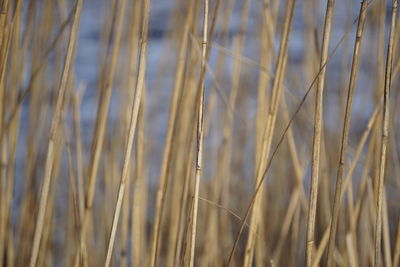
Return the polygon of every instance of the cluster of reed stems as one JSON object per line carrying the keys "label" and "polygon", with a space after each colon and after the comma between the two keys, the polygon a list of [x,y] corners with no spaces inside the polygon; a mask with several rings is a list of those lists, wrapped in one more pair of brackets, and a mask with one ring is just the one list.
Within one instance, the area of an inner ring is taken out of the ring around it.
{"label": "cluster of reed stems", "polygon": [[400,171],[399,120],[400,22],[397,18],[398,1],[363,0],[359,3],[342,0],[200,0],[99,0],[1,0],[0,5],[0,266],[84,266],[308,266],[400,266]]}

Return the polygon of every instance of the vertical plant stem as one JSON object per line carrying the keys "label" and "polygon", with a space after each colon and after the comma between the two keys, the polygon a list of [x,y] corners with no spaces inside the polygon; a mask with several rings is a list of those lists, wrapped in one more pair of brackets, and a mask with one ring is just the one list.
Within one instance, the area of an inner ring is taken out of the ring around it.
{"label": "vertical plant stem", "polygon": [[[84,254],[85,240],[85,235],[88,227],[93,205],[98,170],[104,138],[109,106],[110,102],[115,71],[119,52],[122,32],[122,27],[124,19],[126,0],[121,0],[121,5],[119,8],[115,7],[115,11],[117,16],[116,27],[116,31],[114,39],[114,45],[111,58],[107,58],[108,67],[106,77],[101,77],[102,86],[103,86],[97,114],[96,123],[88,173],[88,184],[87,193],[85,197],[85,208],[81,224],[80,243],[79,247],[80,253],[76,253],[76,257],[79,258],[79,256]],[[109,44],[110,46],[111,39],[110,38]],[[78,263],[78,260],[74,261]]]}
{"label": "vertical plant stem", "polygon": [[200,181],[202,170],[202,166],[203,162],[202,158],[203,154],[203,126],[204,120],[203,116],[204,108],[205,80],[207,43],[208,25],[209,0],[204,0],[204,9],[203,28],[202,49],[201,70],[200,83],[199,81],[198,101],[195,106],[197,107],[197,147],[196,162],[195,177],[194,198],[192,218],[191,237],[190,247],[189,266],[192,267],[194,266],[195,249],[196,239],[197,223],[198,209],[199,195]]}
{"label": "vertical plant stem", "polygon": [[53,118],[52,120],[45,164],[45,168],[40,198],[39,208],[31,253],[29,266],[33,267],[37,265],[38,254],[44,225],[45,216],[49,193],[52,172],[54,161],[54,150],[55,142],[59,132],[59,123],[61,119],[64,97],[66,91],[68,79],[69,79],[71,66],[74,58],[76,44],[76,40],[78,35],[78,29],[81,11],[82,10],[83,0],[77,0],[77,3],[70,35],[68,43],[68,47],[63,71]]}
{"label": "vertical plant stem", "polygon": [[347,149],[348,138],[351,118],[352,104],[357,78],[361,43],[367,8],[367,1],[363,0],[360,9],[360,13],[358,23],[354,48],[352,65],[346,103],[346,108],[344,118],[344,123],[341,141],[340,156],[337,172],[336,188],[335,192],[332,218],[330,226],[330,230],[328,247],[327,266],[330,267],[333,265],[333,257],[335,246],[336,233],[340,207],[341,203],[342,185]]}
{"label": "vertical plant stem", "polygon": [[[262,181],[264,176],[264,171],[267,167],[268,163],[268,158],[272,141],[282,90],[282,85],[286,69],[287,53],[288,44],[294,15],[296,0],[289,0],[288,3],[285,14],[284,26],[282,30],[282,39],[280,45],[276,67],[276,74],[273,83],[271,100],[264,129],[261,133],[262,137],[261,148],[255,172],[255,181],[256,189]],[[255,199],[250,225],[250,228],[257,230],[262,218],[261,204],[263,199],[263,188],[260,188],[260,192]],[[249,234],[246,245],[246,254],[244,260],[244,264],[247,266],[251,266],[254,252],[255,240],[255,234],[252,230]],[[237,238],[228,260],[228,266],[233,258],[233,253],[236,248],[238,242]]]}
{"label": "vertical plant stem", "polygon": [[188,9],[185,21],[184,29],[182,33],[177,66],[174,85],[172,93],[166,139],[163,154],[160,173],[159,183],[156,196],[155,218],[152,233],[150,254],[151,260],[150,266],[156,266],[158,253],[160,229],[163,212],[164,202],[167,183],[168,185],[168,172],[171,156],[172,143],[174,138],[174,131],[176,123],[176,119],[178,108],[178,102],[183,86],[185,61],[188,42],[188,34],[192,23],[194,10],[193,9],[194,1],[192,0],[189,3]]}
{"label": "vertical plant stem", "polygon": [[392,0],[392,11],[390,29],[387,52],[385,76],[384,93],[382,136],[382,141],[381,146],[379,170],[378,183],[378,192],[376,202],[376,217],[375,230],[374,253],[374,266],[379,267],[381,263],[381,250],[382,228],[383,197],[384,185],[384,178],[386,158],[386,153],[388,140],[389,128],[390,96],[391,86],[393,54],[393,45],[398,4],[398,0]]}
{"label": "vertical plant stem", "polygon": [[141,32],[141,38],[139,58],[139,65],[138,74],[133,105],[132,106],[128,137],[124,155],[124,161],[122,173],[118,192],[118,196],[113,219],[112,228],[108,245],[106,260],[104,266],[106,267],[110,266],[111,258],[119,219],[126,185],[128,176],[128,171],[130,167],[130,161],[132,149],[135,133],[140,104],[141,102],[142,93],[144,89],[145,78],[147,59],[147,43],[148,25],[150,9],[150,0],[145,0],[143,7],[143,21]]}
{"label": "vertical plant stem", "polygon": [[318,79],[316,95],[316,99],[314,119],[314,131],[312,151],[312,167],[310,197],[308,214],[307,233],[306,258],[307,266],[310,267],[313,260],[315,222],[317,206],[318,186],[320,166],[320,158],[321,138],[323,126],[323,92],[325,79],[326,65],[328,53],[332,18],[335,0],[328,0],[327,4],[323,34],[322,51],[320,61],[321,73]]}

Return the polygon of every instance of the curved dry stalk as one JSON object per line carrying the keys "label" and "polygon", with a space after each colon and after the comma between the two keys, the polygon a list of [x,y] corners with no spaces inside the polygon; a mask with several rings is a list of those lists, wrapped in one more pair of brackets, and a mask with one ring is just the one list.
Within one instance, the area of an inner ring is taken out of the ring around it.
{"label": "curved dry stalk", "polygon": [[[225,211],[229,214],[234,218],[235,218],[240,221],[243,219],[237,214],[237,213],[230,209],[226,207],[208,199],[201,197],[199,197],[199,201],[200,200],[213,206],[216,208],[218,208]],[[257,236],[257,233],[253,230],[255,229],[251,229],[249,225],[247,224],[244,225],[249,228],[249,230],[254,232]],[[258,235],[257,237],[259,237]]]}
{"label": "curved dry stalk", "polygon": [[322,70],[318,82],[316,94],[315,114],[314,121],[314,132],[312,150],[312,167],[310,191],[310,195],[308,215],[307,232],[306,257],[307,266],[310,267],[312,263],[314,244],[314,240],[315,222],[317,206],[318,186],[320,163],[320,157],[321,139],[323,123],[323,94],[325,78],[326,66],[329,46],[330,35],[334,5],[335,1],[333,0],[328,0],[327,4],[322,43],[320,65]]}
{"label": "curved dry stalk", "polygon": [[334,199],[332,219],[331,219],[329,239],[328,247],[327,266],[331,267],[333,263],[333,255],[335,247],[335,243],[338,219],[341,201],[342,189],[342,185],[348,142],[348,138],[351,118],[352,104],[357,79],[361,42],[366,17],[367,5],[367,1],[363,0],[360,8],[360,12],[355,41],[354,48],[352,65],[351,69],[350,78],[347,96],[343,130],[341,142],[340,156],[337,173],[336,187]]}
{"label": "curved dry stalk", "polygon": [[81,11],[82,10],[83,0],[77,0],[77,3],[70,34],[68,44],[67,52],[63,71],[60,84],[59,91],[55,108],[54,115],[52,120],[45,164],[45,168],[40,198],[39,209],[37,217],[35,230],[29,266],[32,267],[36,266],[38,257],[39,250],[44,224],[45,214],[47,206],[52,172],[54,163],[54,150],[55,142],[59,132],[59,123],[61,119],[63,106],[64,96],[66,92],[68,79],[69,79],[71,66],[74,58],[75,52],[76,42],[78,34],[78,29]]}
{"label": "curved dry stalk", "polygon": [[381,260],[381,250],[382,228],[382,219],[383,201],[384,181],[384,177],[387,145],[388,139],[389,114],[391,82],[392,71],[393,51],[393,45],[398,4],[398,0],[392,0],[392,14],[390,28],[390,33],[388,43],[386,64],[385,77],[384,93],[383,116],[383,121],[382,138],[380,160],[379,172],[378,181],[378,190],[377,201],[375,233],[374,258],[374,266],[376,267],[380,266]]}
{"label": "curved dry stalk", "polygon": [[201,70],[201,74],[199,86],[198,99],[196,106],[198,108],[197,113],[197,151],[196,160],[195,179],[194,198],[192,218],[191,237],[190,245],[189,266],[192,267],[194,266],[194,260],[196,237],[197,226],[198,204],[199,198],[200,178],[201,178],[203,159],[202,161],[203,151],[203,127],[204,119],[203,114],[204,110],[205,72],[206,59],[207,45],[207,37],[209,4],[209,0],[205,0],[204,3],[203,35],[202,49]]}

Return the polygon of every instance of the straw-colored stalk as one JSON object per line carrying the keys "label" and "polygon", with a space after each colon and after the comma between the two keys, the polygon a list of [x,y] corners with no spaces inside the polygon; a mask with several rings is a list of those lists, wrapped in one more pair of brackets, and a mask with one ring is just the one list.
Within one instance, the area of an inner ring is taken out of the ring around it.
{"label": "straw-colored stalk", "polygon": [[354,48],[352,65],[350,74],[350,78],[347,96],[343,130],[341,142],[340,156],[337,173],[336,187],[333,208],[332,221],[331,219],[330,229],[328,249],[327,266],[331,267],[333,263],[333,255],[335,247],[336,232],[342,193],[342,184],[345,164],[347,151],[347,147],[349,132],[353,99],[357,78],[361,43],[367,8],[367,1],[363,0],[360,9],[360,13],[358,23]]}
{"label": "straw-colored stalk", "polygon": [[203,115],[204,109],[205,79],[205,71],[207,46],[208,24],[209,0],[205,0],[204,3],[203,33],[202,44],[201,74],[200,78],[198,96],[197,98],[198,100],[195,106],[197,107],[197,143],[196,148],[197,152],[196,157],[194,194],[192,219],[191,232],[190,253],[189,258],[189,266],[192,267],[194,266],[195,249],[197,228],[198,204],[199,200],[200,178],[201,178],[203,161],[203,127],[204,119]]}
{"label": "straw-colored stalk", "polygon": [[312,163],[311,184],[308,215],[307,231],[306,258],[307,266],[310,267],[312,263],[313,258],[315,222],[317,206],[318,186],[320,166],[320,158],[321,138],[323,126],[323,92],[325,79],[326,65],[327,60],[331,28],[332,18],[335,0],[328,0],[327,4],[324,27],[322,45],[320,63],[321,73],[318,79],[316,97],[314,124],[314,131],[312,151]]}
{"label": "straw-colored stalk", "polygon": [[11,16],[11,6],[8,1],[4,1],[3,4],[0,16],[0,61],[1,59],[0,68],[0,140],[0,205],[0,262],[3,262],[3,257],[7,248],[5,245],[7,242],[7,232],[6,230],[8,222],[8,209],[7,205],[8,201],[5,192],[4,188],[6,184],[8,159],[7,158],[7,146],[8,146],[6,138],[6,105],[7,101],[6,94],[6,83],[7,61],[8,61],[11,39],[13,35],[13,22],[10,23],[9,19]]}
{"label": "straw-colored stalk", "polygon": [[[121,88],[129,88],[125,92],[121,92],[126,96],[125,104],[121,105],[119,122],[123,127],[123,131],[128,135],[128,129],[130,120],[131,112],[126,112],[126,110],[131,111],[133,103],[133,97],[135,90],[131,90],[131,88],[135,88],[136,83],[137,59],[137,52],[139,44],[138,40],[140,28],[138,12],[141,12],[140,6],[142,2],[138,1],[132,7],[131,12],[131,16],[130,24],[133,26],[127,29],[129,37],[130,52],[129,53],[129,68],[126,69],[125,75],[120,75],[126,78]],[[129,255],[128,250],[130,209],[131,203],[130,195],[132,185],[138,178],[134,180],[131,178],[127,178],[127,183],[125,191],[128,192],[128,196],[124,198],[122,206],[121,223],[121,228],[119,236],[120,238],[120,246],[119,250],[120,260],[120,266],[124,267],[128,266],[128,257]],[[143,99],[145,94],[143,91],[137,121],[137,131],[136,144],[143,140],[142,138],[139,142],[140,114],[143,107]],[[127,177],[132,177],[133,169],[131,165],[127,172]],[[138,165],[135,164],[137,171]],[[134,236],[133,240],[137,239]],[[125,142],[121,145],[124,146]],[[132,156],[130,160],[132,162]],[[134,177],[139,177],[135,175]]]}
{"label": "straw-colored stalk", "polygon": [[125,11],[126,0],[122,0],[119,8],[114,8],[117,15],[116,27],[116,31],[114,39],[114,46],[111,54],[111,58],[107,58],[106,62],[109,63],[108,71],[106,77],[101,76],[101,79],[106,79],[100,84],[103,86],[99,103],[94,134],[88,173],[88,184],[87,193],[85,197],[85,208],[81,224],[79,243],[80,241],[79,249],[81,253],[76,253],[76,257],[75,264],[77,264],[80,255],[83,255],[85,248],[85,237],[91,215],[97,179],[97,175],[104,138],[106,125],[112,90],[116,67],[120,46]]}
{"label": "straw-colored stalk", "polygon": [[[261,147],[257,160],[255,175],[255,184],[258,185],[263,178],[264,170],[266,167],[274,132],[276,119],[283,87],[282,85],[285,75],[287,56],[287,50],[293,19],[296,1],[289,0],[287,6],[285,15],[284,26],[282,32],[282,39],[280,45],[276,67],[276,72],[272,88],[272,94],[266,121],[264,128],[261,132],[262,138],[260,135]],[[261,225],[262,215],[263,187],[256,198],[250,223],[250,228],[254,229],[258,232],[260,223]],[[248,266],[252,265],[255,243],[255,236],[254,232],[250,232],[246,244],[246,252],[243,265]]]}
{"label": "straw-colored stalk", "polygon": [[59,127],[63,106],[64,96],[66,93],[68,78],[69,80],[71,67],[75,53],[76,41],[78,34],[78,29],[81,11],[82,10],[83,0],[77,0],[77,3],[68,43],[68,47],[63,71],[54,113],[51,125],[50,134],[47,151],[43,181],[41,192],[38,215],[37,217],[34,237],[31,254],[29,266],[33,267],[37,265],[38,254],[43,231],[45,215],[47,206],[52,172],[54,165],[54,148],[59,131]]}
{"label": "straw-colored stalk", "polygon": [[171,156],[172,143],[174,138],[174,131],[175,129],[179,98],[181,94],[183,85],[185,63],[188,41],[188,34],[192,23],[194,10],[193,9],[194,1],[190,0],[188,9],[185,20],[184,28],[181,36],[179,53],[177,67],[176,69],[174,85],[172,93],[166,139],[163,154],[160,173],[159,183],[156,196],[155,219],[153,225],[151,242],[150,257],[151,262],[150,266],[157,266],[157,259],[159,243],[160,230],[163,212],[164,202],[166,191],[166,187],[168,183],[168,172]]}
{"label": "straw-colored stalk", "polygon": [[131,160],[131,155],[135,133],[139,111],[142,95],[144,89],[147,60],[147,45],[148,25],[150,9],[150,0],[145,0],[143,7],[143,17],[141,33],[141,38],[139,58],[139,66],[136,86],[135,91],[134,102],[132,106],[130,122],[129,126],[127,143],[125,148],[123,168],[118,192],[118,196],[113,219],[112,228],[109,241],[106,259],[104,267],[108,267],[110,265],[114,242],[124,196]]}
{"label": "straw-colored stalk", "polygon": [[[273,133],[282,90],[283,76],[284,78],[287,56],[287,50],[291,27],[293,20],[295,5],[296,0],[290,0],[286,10],[286,11],[281,43],[279,51],[275,77],[272,89],[272,94],[270,107],[267,118],[267,121],[264,129],[263,136],[262,148],[259,162],[257,163],[256,176],[256,190],[253,196],[254,196],[250,205],[246,211],[246,214],[243,219],[240,229],[230,253],[227,263],[228,267],[232,260],[247,218],[249,215],[251,210],[255,210],[250,223],[250,228],[255,229],[260,222],[258,207],[262,194],[261,185],[265,175],[264,171],[267,167],[267,160],[272,140]],[[251,265],[255,240],[254,232],[250,232],[247,242],[246,251],[250,251],[252,253],[246,253],[244,260],[245,264]],[[252,209],[253,205],[253,200],[255,209]]]}
{"label": "straw-colored stalk", "polygon": [[389,129],[390,95],[392,79],[393,45],[395,30],[395,26],[397,13],[398,1],[394,0],[392,2],[392,12],[387,52],[385,76],[384,93],[382,136],[379,170],[378,183],[378,193],[376,203],[376,219],[375,230],[374,253],[374,266],[376,267],[380,266],[381,262],[381,250],[382,228],[383,199],[384,183],[384,179],[386,158],[386,154],[388,139]]}

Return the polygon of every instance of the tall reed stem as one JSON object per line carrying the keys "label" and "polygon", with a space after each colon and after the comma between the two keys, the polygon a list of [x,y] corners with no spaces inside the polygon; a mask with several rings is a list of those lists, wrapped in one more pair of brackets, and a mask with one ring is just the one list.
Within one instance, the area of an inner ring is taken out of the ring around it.
{"label": "tall reed stem", "polygon": [[349,131],[350,125],[353,97],[355,89],[358,71],[359,60],[361,43],[367,8],[367,1],[363,0],[360,9],[360,13],[358,23],[354,48],[352,65],[351,69],[350,78],[347,96],[343,130],[342,135],[340,152],[340,156],[337,173],[336,187],[333,208],[332,221],[331,219],[328,251],[327,266],[331,267],[333,263],[333,255],[335,247],[335,242],[339,212],[341,202],[342,188],[342,184],[345,164]]}
{"label": "tall reed stem", "polygon": [[138,117],[139,109],[144,88],[147,59],[147,43],[148,25],[150,9],[150,0],[144,0],[143,13],[144,14],[142,24],[140,48],[138,76],[135,91],[134,102],[132,106],[128,137],[125,149],[124,158],[124,162],[118,193],[117,202],[115,207],[113,220],[105,264],[104,266],[108,267],[110,264],[114,242],[119,219],[127,181],[128,177],[128,171],[130,167],[130,160]]}
{"label": "tall reed stem", "polygon": [[326,66],[328,55],[329,44],[333,12],[335,0],[328,0],[327,4],[324,27],[320,62],[321,73],[318,79],[316,95],[316,100],[314,118],[314,132],[312,150],[312,171],[311,178],[309,207],[308,214],[307,233],[306,256],[307,267],[310,267],[312,263],[313,257],[315,224],[316,212],[317,208],[318,186],[320,167],[320,160],[321,138],[323,126],[323,93],[325,80]]}
{"label": "tall reed stem", "polygon": [[202,172],[203,158],[203,127],[204,119],[203,115],[204,109],[205,79],[206,61],[208,25],[209,0],[204,0],[204,9],[203,28],[202,49],[201,70],[200,83],[199,81],[198,101],[196,105],[198,109],[197,112],[197,150],[196,159],[195,180],[194,197],[192,218],[191,237],[190,247],[189,266],[192,267],[194,266],[195,249],[197,228],[198,204],[199,200],[199,196],[200,180]]}
{"label": "tall reed stem", "polygon": [[389,130],[390,102],[390,95],[392,79],[393,51],[393,46],[395,30],[398,2],[397,0],[392,0],[392,11],[390,28],[390,32],[388,42],[386,64],[385,76],[384,93],[383,115],[382,130],[382,138],[380,158],[378,182],[378,193],[376,203],[376,219],[375,230],[374,253],[374,266],[379,267],[381,264],[381,250],[382,228],[383,199],[384,183],[384,179],[387,147]]}
{"label": "tall reed stem", "polygon": [[51,125],[49,141],[48,140],[47,154],[45,164],[45,169],[43,179],[43,183],[41,191],[38,215],[37,214],[36,224],[29,266],[33,267],[37,265],[39,249],[43,231],[45,215],[47,206],[50,188],[51,178],[54,162],[55,143],[59,133],[59,124],[61,119],[64,99],[66,93],[68,80],[70,77],[70,71],[75,54],[75,50],[78,33],[78,29],[81,11],[82,10],[83,0],[77,0],[77,3],[70,34],[63,72],[58,92],[55,109]]}

